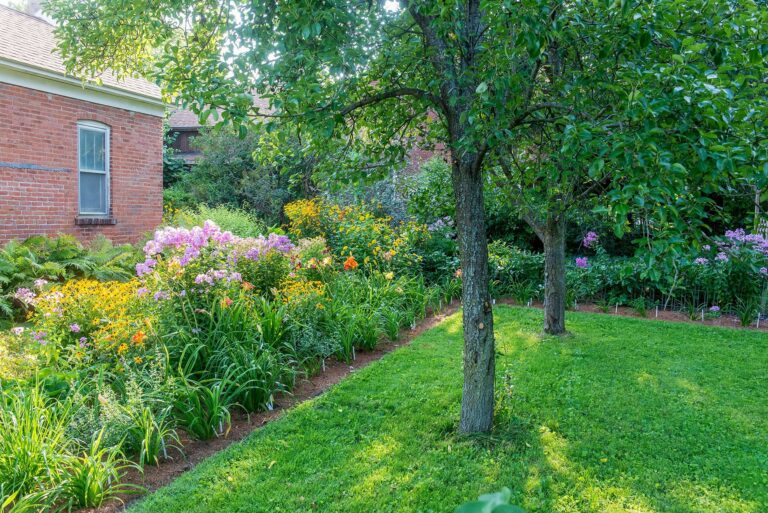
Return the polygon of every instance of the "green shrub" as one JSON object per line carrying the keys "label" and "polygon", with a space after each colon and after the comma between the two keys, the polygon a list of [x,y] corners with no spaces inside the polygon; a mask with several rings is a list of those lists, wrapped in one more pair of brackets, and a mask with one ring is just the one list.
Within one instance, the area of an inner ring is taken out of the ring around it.
{"label": "green shrub", "polygon": [[89,446],[81,455],[70,458],[64,468],[65,476],[61,488],[61,500],[66,504],[68,509],[75,508],[98,508],[106,501],[117,497],[121,494],[138,491],[139,487],[119,484],[125,471],[133,466],[126,460],[118,447],[103,447],[101,432],[91,442]]}
{"label": "green shrub", "polygon": [[185,381],[174,402],[173,416],[177,423],[189,434],[199,440],[208,440],[221,435],[226,435],[231,425],[231,415],[229,410],[232,400],[225,392],[225,380],[218,380],[208,385]]}
{"label": "green shrub", "polygon": [[58,488],[71,453],[75,446],[74,441],[67,437],[67,427],[70,421],[73,405],[71,400],[56,401],[48,397],[38,385],[24,390],[8,391],[0,391],[0,454],[0,484],[5,494],[15,494],[20,498],[30,493]]}
{"label": "green shrub", "polygon": [[166,222],[172,224],[188,228],[202,225],[206,220],[211,220],[224,231],[228,231],[240,237],[255,237],[267,233],[267,226],[256,215],[246,210],[226,205],[220,205],[212,207],[201,204],[194,208],[187,208],[177,211],[166,213]]}

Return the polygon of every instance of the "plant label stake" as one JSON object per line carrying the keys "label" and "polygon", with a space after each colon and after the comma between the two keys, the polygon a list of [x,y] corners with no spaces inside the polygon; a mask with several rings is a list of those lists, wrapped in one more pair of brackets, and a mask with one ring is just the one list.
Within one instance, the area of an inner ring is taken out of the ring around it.
{"label": "plant label stake", "polygon": [[658,306],[656,306],[655,311],[655,317],[658,318]]}
{"label": "plant label stake", "polygon": [[325,372],[326,370],[325,360],[324,358],[320,361],[322,361],[322,371]]}
{"label": "plant label stake", "polygon": [[615,307],[615,314],[618,314],[618,310],[619,304],[617,303]]}
{"label": "plant label stake", "polygon": [[356,357],[355,348],[356,347],[352,346],[352,356],[353,360],[356,360]]}
{"label": "plant label stake", "polygon": [[757,321],[756,328],[758,328],[759,330],[760,324],[760,313],[758,313],[757,317]]}
{"label": "plant label stake", "polygon": [[701,317],[702,323],[705,319],[705,315],[703,307],[701,313]]}

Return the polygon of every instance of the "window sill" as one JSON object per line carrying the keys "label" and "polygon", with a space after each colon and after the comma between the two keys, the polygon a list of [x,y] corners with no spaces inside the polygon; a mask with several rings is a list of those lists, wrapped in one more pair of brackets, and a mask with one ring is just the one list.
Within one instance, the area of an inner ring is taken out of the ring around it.
{"label": "window sill", "polygon": [[110,216],[92,216],[80,215],[75,218],[75,225],[81,226],[100,225],[116,225],[117,221],[114,217]]}

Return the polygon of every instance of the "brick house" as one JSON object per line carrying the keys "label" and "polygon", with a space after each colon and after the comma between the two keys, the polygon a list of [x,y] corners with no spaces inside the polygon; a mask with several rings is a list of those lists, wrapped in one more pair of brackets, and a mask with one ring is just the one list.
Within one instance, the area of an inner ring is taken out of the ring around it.
{"label": "brick house", "polygon": [[164,107],[157,86],[140,79],[117,80],[111,75],[101,76],[101,85],[67,76],[61,59],[56,53],[53,26],[37,18],[0,5],[0,242],[37,234],[72,234],[86,241],[99,233],[116,242],[133,242],[158,225],[162,217],[162,156]]}

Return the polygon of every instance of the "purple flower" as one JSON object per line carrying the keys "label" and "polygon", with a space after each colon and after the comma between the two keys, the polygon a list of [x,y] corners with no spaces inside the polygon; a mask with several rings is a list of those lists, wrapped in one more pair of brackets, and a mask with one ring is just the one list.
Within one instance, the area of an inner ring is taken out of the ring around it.
{"label": "purple flower", "polygon": [[14,294],[14,298],[25,304],[32,304],[37,297],[35,293],[27,288],[18,288]]}
{"label": "purple flower", "polygon": [[24,327],[18,326],[20,327],[15,327],[11,329],[12,332],[17,336],[18,336],[22,335],[25,329]]}
{"label": "purple flower", "polygon": [[38,342],[41,345],[45,345],[48,343],[45,339],[46,335],[47,337],[47,332],[43,331],[39,331],[37,332],[33,332],[33,336],[34,340]]}
{"label": "purple flower", "polygon": [[199,285],[205,283],[209,284],[209,285],[213,284],[213,279],[210,275],[206,274],[201,274],[197,275],[195,279],[195,283]]}
{"label": "purple flower", "polygon": [[727,262],[729,260],[727,255],[723,252],[719,252],[716,256],[715,259],[719,261]]}
{"label": "purple flower", "polygon": [[179,296],[181,297],[185,297],[187,294],[186,290],[182,290],[179,292]]}
{"label": "purple flower", "polygon": [[589,231],[584,237],[582,242],[583,246],[588,248],[590,247],[598,241],[598,237],[597,233],[593,231]]}
{"label": "purple flower", "polygon": [[76,323],[74,323],[69,326],[71,332],[75,333],[79,333],[81,330],[80,326]]}
{"label": "purple flower", "polygon": [[149,289],[145,287],[140,287],[142,288],[137,289],[137,296],[140,297],[141,297],[149,293],[150,291]]}
{"label": "purple flower", "polygon": [[157,301],[164,300],[169,298],[169,294],[166,292],[162,291],[158,291],[153,296],[155,301]]}
{"label": "purple flower", "polygon": [[585,257],[576,257],[575,261],[575,265],[580,268],[587,268],[589,264],[588,263],[588,259]]}
{"label": "purple flower", "polygon": [[709,251],[711,250],[711,246],[708,244],[704,245],[703,244],[702,249],[705,251]]}
{"label": "purple flower", "polygon": [[698,265],[707,265],[709,261],[708,260],[707,258],[699,257],[694,260],[694,263]]}
{"label": "purple flower", "polygon": [[272,233],[266,238],[262,236],[250,239],[245,239],[250,247],[245,254],[246,258],[256,261],[260,259],[262,255],[274,250],[275,251],[286,254],[293,250],[294,246],[287,236]]}
{"label": "purple flower", "polygon": [[79,344],[80,348],[84,348],[86,345],[87,341],[87,337],[81,337],[79,340]]}
{"label": "purple flower", "polygon": [[714,305],[710,307],[709,311],[712,312],[718,312],[720,311],[720,307],[716,305]]}
{"label": "purple flower", "polygon": [[761,267],[759,271],[760,273],[764,275],[768,275],[768,268],[766,267]]}
{"label": "purple flower", "polygon": [[34,280],[34,285],[36,289],[41,289],[50,282],[46,280],[41,278]]}
{"label": "purple flower", "polygon": [[148,258],[144,261],[146,262],[136,264],[136,274],[140,277],[151,272],[157,263],[156,259]]}

